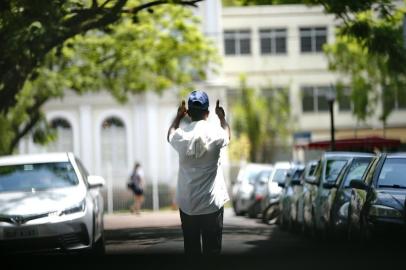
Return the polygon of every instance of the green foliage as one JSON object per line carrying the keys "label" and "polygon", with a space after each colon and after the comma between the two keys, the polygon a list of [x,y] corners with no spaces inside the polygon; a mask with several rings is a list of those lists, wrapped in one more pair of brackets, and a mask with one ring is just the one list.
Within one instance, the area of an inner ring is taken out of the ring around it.
{"label": "green foliage", "polygon": [[203,35],[200,30],[200,23],[189,8],[185,8],[179,1],[173,1],[174,4],[162,5],[163,2],[147,8],[143,5],[147,1],[131,0],[105,1],[83,1],[69,0],[62,3],[58,0],[48,1],[19,1],[15,0],[2,3],[0,11],[0,122],[0,155],[11,153],[21,138],[32,131],[36,143],[46,143],[55,139],[55,134],[45,122],[41,107],[50,99],[63,97],[66,90],[71,90],[79,94],[88,92],[107,91],[119,102],[125,102],[130,95],[152,90],[158,93],[173,87],[190,88],[193,81],[205,79],[207,70],[219,61],[213,45]]}
{"label": "green foliage", "polygon": [[[246,141],[248,138],[249,146],[249,160],[253,162],[269,162],[272,157],[272,147],[278,142],[283,143],[291,132],[292,126],[287,125],[290,118],[289,99],[287,89],[279,89],[270,87],[262,92],[257,91],[247,86],[246,80],[242,75],[240,87],[240,96],[236,104],[232,107],[233,117],[232,125],[238,141]],[[265,91],[269,92],[264,95]]]}
{"label": "green foliage", "polygon": [[[199,21],[193,17],[191,11],[178,6],[156,7],[152,14],[143,13],[138,16],[139,23],[134,25],[129,18],[123,20],[118,24],[108,28],[108,34],[98,30],[92,31],[83,36],[77,36],[67,41],[62,49],[54,51],[47,60],[51,64],[41,69],[41,76],[34,82],[43,87],[51,89],[59,88],[59,93],[68,88],[80,93],[105,89],[111,93],[118,101],[125,102],[130,94],[135,94],[149,90],[160,92],[174,86],[189,87],[194,80],[204,80],[206,69],[210,62],[215,60],[216,54],[214,47],[202,34],[199,30]],[[49,83],[49,77],[56,78]],[[48,83],[44,86],[43,79],[45,79]]]}
{"label": "green foliage", "polygon": [[[346,75],[350,78],[351,96],[353,104],[353,112],[359,121],[363,121],[376,110],[378,101],[382,101],[383,107],[380,119],[385,123],[393,108],[395,95],[402,96],[405,88],[406,64],[406,51],[402,33],[402,21],[406,11],[399,1],[395,2],[390,0],[365,0],[361,1],[345,0],[304,0],[300,1],[282,0],[275,1],[271,0],[240,0],[245,4],[249,5],[256,4],[289,4],[293,2],[311,5],[322,5],[326,13],[334,14],[340,23],[337,34],[337,43],[327,47],[327,53],[331,69]],[[341,81],[339,85],[345,83]]]}
{"label": "green foliage", "polygon": [[301,4],[307,1],[295,0],[222,0],[223,6],[240,6],[259,5],[272,5],[291,4]]}
{"label": "green foliage", "polygon": [[[397,16],[392,17],[392,22],[390,23],[386,20],[379,19],[370,12],[366,12],[357,14],[358,22],[358,27],[364,22],[365,28],[356,30],[361,34],[356,36],[346,31],[347,28],[340,29],[339,34],[335,43],[325,47],[325,51],[329,61],[330,69],[345,75],[349,78],[349,83],[341,81],[339,84],[349,84],[351,91],[351,99],[354,105],[353,112],[359,121],[364,121],[375,112],[380,100],[383,105],[380,119],[385,123],[393,108],[396,94],[401,91],[406,87],[406,73],[402,71],[405,65],[400,65],[400,61],[405,55],[392,59],[397,54],[391,49],[398,50],[399,53],[405,49],[402,48],[401,21],[401,17]],[[368,40],[361,37],[366,35],[382,36],[372,42],[378,42],[382,44],[367,44]],[[386,35],[392,35],[391,40],[395,40],[395,43],[389,44],[384,40]]]}

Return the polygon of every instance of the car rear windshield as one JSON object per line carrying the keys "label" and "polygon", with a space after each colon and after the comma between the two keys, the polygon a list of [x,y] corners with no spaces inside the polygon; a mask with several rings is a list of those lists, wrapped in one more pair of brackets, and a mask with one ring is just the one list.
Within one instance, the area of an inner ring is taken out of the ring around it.
{"label": "car rear windshield", "polygon": [[378,180],[378,187],[406,187],[406,177],[405,179],[406,171],[406,159],[404,158],[387,158],[381,170]]}
{"label": "car rear windshield", "polygon": [[288,171],[288,169],[276,169],[275,173],[272,180],[273,182],[282,183],[284,182]]}
{"label": "car rear windshield", "polygon": [[19,191],[26,191],[45,190],[54,188],[74,186],[78,184],[78,180],[73,167],[69,162],[57,162],[55,163],[49,163],[27,164],[18,165],[0,166],[0,192]]}
{"label": "car rear windshield", "polygon": [[342,160],[335,159],[331,160],[327,160],[325,175],[325,181],[328,182],[334,182],[337,180],[338,176],[345,165],[347,161],[348,160]]}

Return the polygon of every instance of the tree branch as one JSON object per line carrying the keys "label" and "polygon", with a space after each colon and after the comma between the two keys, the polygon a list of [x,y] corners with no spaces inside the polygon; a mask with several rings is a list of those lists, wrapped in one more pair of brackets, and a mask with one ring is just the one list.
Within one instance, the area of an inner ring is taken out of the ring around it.
{"label": "tree branch", "polygon": [[106,0],[100,7],[100,8],[104,8],[111,0]]}
{"label": "tree branch", "polygon": [[166,4],[172,4],[189,6],[198,7],[197,4],[199,2],[204,1],[202,0],[182,1],[183,0],[177,1],[163,0],[159,0],[157,1],[153,1],[148,3],[142,4],[134,8],[130,9],[123,9],[122,12],[124,13],[128,13],[135,14],[142,10],[155,6]]}
{"label": "tree branch", "polygon": [[30,119],[21,130],[18,126],[16,129],[16,134],[12,141],[10,145],[9,152],[12,153],[12,152],[17,145],[20,140],[34,127],[41,118],[40,109],[40,108],[48,99],[47,97],[43,97],[37,99],[32,107],[27,109],[27,112],[29,116],[30,114]]}

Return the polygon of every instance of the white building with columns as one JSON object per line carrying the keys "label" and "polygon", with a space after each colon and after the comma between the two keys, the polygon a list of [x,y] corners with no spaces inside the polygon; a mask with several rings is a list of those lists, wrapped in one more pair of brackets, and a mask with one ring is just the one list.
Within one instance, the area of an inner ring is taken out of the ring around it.
{"label": "white building with columns", "polygon": [[[44,107],[47,119],[58,131],[58,139],[53,143],[44,147],[34,144],[31,138],[25,138],[19,145],[19,153],[35,153],[57,151],[71,151],[79,157],[90,173],[103,176],[107,182],[106,188],[107,206],[109,211],[127,208],[132,199],[131,194],[126,188],[126,183],[135,162],[140,162],[143,168],[148,187],[146,194],[146,206],[155,209],[170,204],[177,178],[178,164],[177,154],[166,141],[167,131],[176,113],[180,100],[178,91],[170,88],[161,95],[151,92],[131,96],[126,104],[119,104],[112,96],[105,92],[91,93],[80,95],[67,91],[64,98],[48,102]],[[196,10],[196,15],[202,18],[202,31],[220,47],[222,43],[218,35],[221,31],[221,2],[216,0],[208,0],[201,2]],[[196,84],[196,88],[204,90],[208,93],[210,100],[210,110],[214,112],[215,100],[219,99],[223,102],[226,96],[224,85],[221,81],[220,75],[209,74],[207,81]],[[217,121],[213,112],[210,116],[210,121]],[[223,159],[226,164],[228,159]]]}

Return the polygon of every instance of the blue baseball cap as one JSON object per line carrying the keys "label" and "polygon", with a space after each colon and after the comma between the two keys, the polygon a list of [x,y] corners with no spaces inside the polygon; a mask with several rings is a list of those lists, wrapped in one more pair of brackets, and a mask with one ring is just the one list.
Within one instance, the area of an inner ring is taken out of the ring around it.
{"label": "blue baseball cap", "polygon": [[196,91],[191,92],[188,99],[188,108],[192,108],[204,110],[208,110],[209,106],[209,100],[208,96],[205,92],[198,90],[194,90]]}

